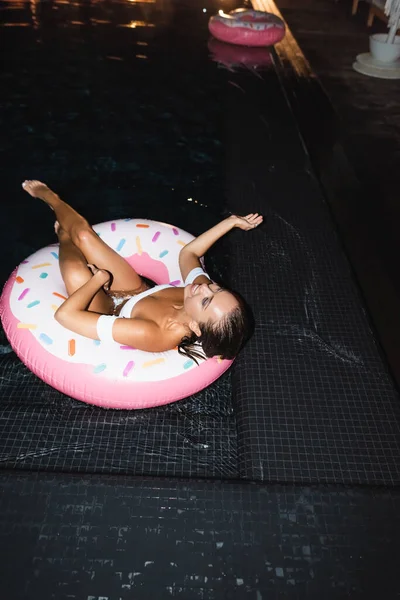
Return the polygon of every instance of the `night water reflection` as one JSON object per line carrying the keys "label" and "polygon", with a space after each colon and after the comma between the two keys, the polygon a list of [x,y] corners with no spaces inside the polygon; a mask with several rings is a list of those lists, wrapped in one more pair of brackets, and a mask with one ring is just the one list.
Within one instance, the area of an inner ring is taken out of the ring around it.
{"label": "night water reflection", "polygon": [[[196,234],[213,225],[227,210],[225,137],[227,120],[227,92],[232,73],[209,59],[207,18],[221,7],[234,8],[220,2],[113,2],[69,2],[52,0],[40,2],[0,2],[1,35],[5,52],[0,78],[2,127],[0,146],[3,217],[1,279],[3,284],[17,264],[41,247],[55,241],[52,211],[21,192],[21,181],[35,177],[46,182],[94,223],[118,218],[141,217],[172,223]],[[62,465],[62,469],[76,468],[73,451],[67,457],[65,450],[46,452],[53,422],[57,422],[57,435],[69,437],[75,418],[86,426],[81,435],[95,441],[80,456],[79,468],[85,469],[102,441],[96,441],[101,421],[121,445],[115,459],[107,444],[100,447],[109,470],[130,471],[151,454],[154,470],[161,464],[176,465],[183,435],[190,440],[191,454],[187,461],[179,457],[181,474],[235,473],[236,463],[226,464],[226,454],[235,457],[236,428],[233,416],[229,374],[196,396],[161,409],[123,415],[101,411],[69,399],[35,378],[16,357],[13,372],[14,381],[22,381],[20,404],[43,432],[43,447],[23,449],[28,459],[16,458],[14,448],[4,448],[9,463],[30,468]],[[156,428],[168,419],[185,423],[175,445],[168,434],[157,442],[157,458],[146,436],[147,427]],[[230,259],[223,242],[210,257],[208,268],[217,279],[227,280]],[[208,452],[203,451],[209,435],[228,414],[229,434],[222,445],[213,441]],[[74,446],[85,448],[79,429]],[[121,427],[127,426],[128,438],[121,437]],[[202,414],[201,425],[192,415]]]}
{"label": "night water reflection", "polygon": [[[207,0],[197,3],[166,0],[124,1],[96,0],[79,2],[62,0],[2,1],[0,5],[0,31],[5,49],[0,81],[3,125],[0,147],[7,202],[9,202],[8,257],[2,268],[2,280],[30,252],[52,241],[50,216],[42,209],[20,197],[19,184],[25,178],[41,178],[73,202],[93,222],[128,216],[140,216],[174,222],[195,233],[212,224],[224,211],[226,205],[223,140],[226,86],[232,74],[210,59],[208,17],[222,8],[227,12],[239,3]],[[22,203],[25,219],[21,221],[18,202]]]}

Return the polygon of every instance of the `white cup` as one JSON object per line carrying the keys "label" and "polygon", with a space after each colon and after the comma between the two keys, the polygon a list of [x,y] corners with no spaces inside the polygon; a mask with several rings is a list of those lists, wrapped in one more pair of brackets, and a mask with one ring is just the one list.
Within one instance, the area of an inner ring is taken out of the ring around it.
{"label": "white cup", "polygon": [[386,43],[388,34],[384,33],[378,33],[370,36],[370,52],[373,58],[381,62],[388,63],[397,61],[400,57],[400,36],[395,36],[394,43],[390,44]]}

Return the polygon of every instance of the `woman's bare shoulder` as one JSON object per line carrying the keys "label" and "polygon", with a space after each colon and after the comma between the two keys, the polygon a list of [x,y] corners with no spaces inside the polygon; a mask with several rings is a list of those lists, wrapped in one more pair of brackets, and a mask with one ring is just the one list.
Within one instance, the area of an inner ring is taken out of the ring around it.
{"label": "woman's bare shoulder", "polygon": [[176,328],[172,328],[160,326],[157,322],[143,318],[129,318],[125,319],[117,319],[114,325],[113,332],[114,340],[118,343],[125,345],[131,346],[137,349],[152,352],[160,352],[172,349],[176,346],[179,341],[179,334]]}

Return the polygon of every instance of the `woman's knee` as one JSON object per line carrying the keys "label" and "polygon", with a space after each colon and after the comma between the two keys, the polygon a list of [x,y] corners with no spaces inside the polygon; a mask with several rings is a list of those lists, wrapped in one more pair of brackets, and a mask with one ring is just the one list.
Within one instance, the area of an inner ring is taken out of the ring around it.
{"label": "woman's knee", "polygon": [[86,220],[82,218],[82,222],[74,226],[71,232],[71,238],[73,242],[76,246],[80,248],[88,245],[96,234],[92,228]]}

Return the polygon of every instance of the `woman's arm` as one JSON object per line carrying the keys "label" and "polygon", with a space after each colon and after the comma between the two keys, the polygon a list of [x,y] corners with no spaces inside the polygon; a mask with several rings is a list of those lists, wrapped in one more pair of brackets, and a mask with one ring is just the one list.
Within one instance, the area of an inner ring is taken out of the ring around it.
{"label": "woman's arm", "polygon": [[257,213],[252,213],[244,217],[233,215],[225,219],[193,240],[182,249],[179,256],[179,264],[183,281],[184,281],[191,270],[196,267],[200,266],[200,259],[211,247],[218,240],[234,228],[238,228],[247,231],[256,227],[263,222],[263,217]]}
{"label": "woman's arm", "polygon": [[107,286],[110,280],[110,274],[106,271],[98,269],[91,279],[69,296],[58,309],[55,314],[55,320],[68,329],[92,339],[98,339],[97,332],[97,322],[100,315],[96,313],[88,311],[87,309],[96,294],[103,286]]}
{"label": "woman's arm", "polygon": [[[103,270],[97,270],[92,278],[80,288],[68,297],[55,313],[55,319],[62,325],[73,332],[98,341],[97,324],[101,315],[87,310],[88,306],[97,292],[110,281],[110,274]],[[131,346],[137,349],[152,352],[160,352],[172,349],[180,340],[180,333],[174,326],[162,332],[157,324],[150,321],[139,319],[128,319],[118,318],[115,322],[113,328],[113,339],[118,343]]]}

